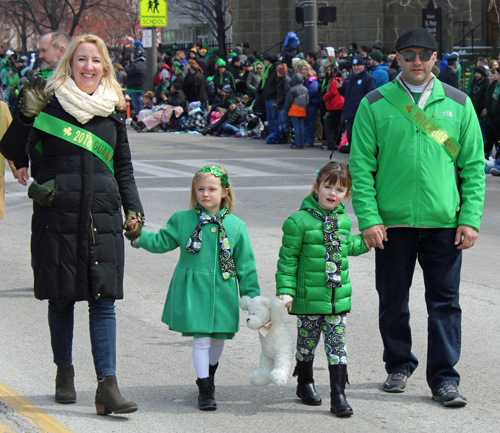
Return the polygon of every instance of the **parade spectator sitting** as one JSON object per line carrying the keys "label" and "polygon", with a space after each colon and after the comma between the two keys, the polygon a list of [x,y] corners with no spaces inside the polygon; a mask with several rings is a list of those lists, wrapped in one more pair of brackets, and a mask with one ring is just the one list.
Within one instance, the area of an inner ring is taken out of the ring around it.
{"label": "parade spectator sitting", "polygon": [[[152,129],[161,123],[168,123],[170,120],[173,113],[178,118],[184,111],[186,106],[186,97],[181,89],[181,85],[175,81],[171,86],[170,89],[171,96],[158,106],[155,107],[156,111],[153,112],[148,116],[137,122],[132,121],[131,124],[132,128],[139,132],[143,132]],[[166,98],[166,93],[163,93],[164,97]]]}
{"label": "parade spectator sitting", "polygon": [[214,125],[210,125],[204,130],[203,134],[209,134],[216,131],[218,135],[222,134],[233,135],[242,133],[240,125],[246,121],[247,110],[242,103],[237,101],[234,99],[229,99],[227,102],[228,109],[222,117]]}
{"label": "parade spectator sitting", "polygon": [[214,82],[216,86],[223,85],[230,85],[234,91],[236,89],[236,85],[234,80],[234,76],[227,70],[226,62],[222,59],[218,59],[216,63],[217,71],[214,75]]}
{"label": "parade spectator sitting", "polygon": [[148,116],[152,113],[152,109],[154,105],[153,99],[154,95],[152,91],[146,91],[142,96],[142,102],[141,109],[137,115],[137,119],[139,120],[143,120],[144,118]]}
{"label": "parade spectator sitting", "polygon": [[233,90],[230,85],[226,84],[227,85],[220,85],[217,90],[217,96],[215,101],[213,105],[209,107],[209,111],[220,108],[227,108],[227,101],[230,99],[236,99],[237,97],[236,93]]}
{"label": "parade spectator sitting", "polygon": [[369,65],[371,69],[371,74],[375,79],[377,88],[388,83],[389,79],[388,70],[389,70],[388,66],[382,63],[383,55],[380,51],[376,50],[368,53],[368,59]]}

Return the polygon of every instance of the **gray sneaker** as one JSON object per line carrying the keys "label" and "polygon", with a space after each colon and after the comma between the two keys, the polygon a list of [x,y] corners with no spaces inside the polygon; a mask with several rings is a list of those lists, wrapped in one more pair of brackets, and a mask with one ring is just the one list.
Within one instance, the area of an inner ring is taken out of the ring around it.
{"label": "gray sneaker", "polygon": [[405,391],[406,383],[409,377],[401,373],[390,373],[387,378],[383,385],[383,390],[387,392],[396,393],[401,393]]}
{"label": "gray sneaker", "polygon": [[496,169],[497,168],[493,168],[490,170],[490,174],[494,176],[500,176],[500,170]]}
{"label": "gray sneaker", "polygon": [[462,407],[466,405],[467,401],[465,397],[460,394],[456,386],[452,384],[444,384],[433,394],[432,399],[436,401],[442,402],[446,407]]}

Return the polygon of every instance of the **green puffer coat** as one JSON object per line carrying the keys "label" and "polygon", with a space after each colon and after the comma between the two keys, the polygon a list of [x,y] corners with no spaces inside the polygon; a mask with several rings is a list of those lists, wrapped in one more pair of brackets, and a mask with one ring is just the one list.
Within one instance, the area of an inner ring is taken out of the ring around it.
{"label": "green puffer coat", "polygon": [[355,256],[365,253],[367,249],[360,234],[356,235],[350,235],[351,222],[345,212],[345,206],[341,203],[332,213],[338,212],[340,237],[342,246],[342,269],[341,273],[342,285],[335,289],[334,295],[326,286],[325,268],[326,264],[326,249],[323,236],[323,221],[313,216],[307,209],[314,209],[323,215],[327,215],[326,211],[321,208],[313,196],[309,195],[303,200],[300,210],[289,217],[283,225],[283,231],[282,246],[279,253],[278,270],[276,274],[277,295],[286,294],[294,298],[291,314],[339,314],[349,312],[351,308],[351,296],[352,290],[348,270],[348,255]]}
{"label": "green puffer coat", "polygon": [[202,226],[202,246],[200,252],[193,253],[186,250],[187,241],[199,223],[198,217],[194,210],[175,212],[167,223],[167,227],[160,229],[158,233],[143,231],[136,246],[153,253],[164,253],[179,248],[180,252],[179,260],[170,283],[162,319],[171,329],[187,335],[200,334],[224,334],[228,339],[239,330],[239,295],[246,295],[252,298],[260,294],[254,255],[244,222],[229,213],[224,219],[224,226],[229,242],[236,269],[236,278],[223,279],[219,260],[218,224],[209,223]]}

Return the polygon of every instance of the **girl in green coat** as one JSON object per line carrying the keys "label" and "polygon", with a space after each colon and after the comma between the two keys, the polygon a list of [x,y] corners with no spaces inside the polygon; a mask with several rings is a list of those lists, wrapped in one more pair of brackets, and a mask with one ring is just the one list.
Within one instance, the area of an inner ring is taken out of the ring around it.
{"label": "girl in green coat", "polygon": [[300,210],[289,217],[283,225],[283,239],[280,251],[276,279],[278,296],[289,295],[293,297],[293,305],[288,306],[292,314],[297,314],[298,333],[297,338],[297,364],[294,374],[298,376],[297,395],[305,405],[321,405],[321,399],[315,390],[313,376],[313,362],[316,348],[323,331],[329,367],[331,391],[331,411],[338,416],[350,416],[353,412],[346,400],[344,392],[347,378],[347,365],[345,341],[346,314],[351,308],[351,287],[348,271],[348,255],[356,256],[368,251],[360,234],[354,236],[350,234],[351,224],[342,202],[350,196],[352,185],[351,176],[346,165],[336,162],[330,162],[319,171],[311,194],[303,200]]}
{"label": "girl in green coat", "polygon": [[234,199],[225,168],[218,166],[204,167],[195,174],[191,186],[191,209],[177,212],[168,220],[167,227],[156,233],[143,231],[140,237],[132,242],[132,246],[145,249],[153,253],[164,253],[180,247],[180,256],[167,294],[162,320],[173,330],[193,338],[193,358],[199,390],[198,405],[201,410],[216,410],[216,403],[214,397],[214,376],[226,339],[231,339],[239,329],[239,296],[247,295],[253,298],[260,294],[254,255],[244,222],[231,214]]}

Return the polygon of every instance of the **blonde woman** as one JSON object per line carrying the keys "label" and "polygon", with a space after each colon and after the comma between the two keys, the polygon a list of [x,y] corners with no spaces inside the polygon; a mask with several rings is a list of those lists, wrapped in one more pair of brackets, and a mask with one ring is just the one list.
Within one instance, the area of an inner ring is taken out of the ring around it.
{"label": "blonde woman", "polygon": [[319,85],[316,73],[308,62],[304,61],[301,66],[301,73],[304,79],[304,86],[309,90],[309,104],[306,110],[305,125],[304,131],[305,139],[305,147],[314,147],[315,119],[319,104]]}
{"label": "blonde woman", "polygon": [[[122,230],[122,206],[127,215],[126,228],[131,219],[143,220],[143,211],[134,178],[123,110],[125,101],[105,44],[98,36],[82,35],[73,40],[46,86],[41,77],[25,83],[20,117],[14,120],[0,144],[0,148],[6,157],[14,160],[24,154],[28,136],[33,144],[40,141],[43,163],[36,181],[30,187],[29,193],[34,201],[31,247],[34,270],[34,292],[37,299],[48,299],[49,323],[54,361],[57,366],[55,399],[59,403],[76,403],[72,350],[74,305],[76,301],[88,301],[89,307],[91,344],[98,384],[95,400],[97,414],[104,415],[111,413],[129,413],[137,410],[137,405],[124,399],[121,395],[116,383],[116,320],[114,306],[115,300],[123,298],[124,252]],[[140,235],[142,221],[132,230],[126,230],[125,234],[130,240]]]}
{"label": "blonde woman", "polygon": [[264,66],[262,62],[258,61],[256,61],[252,66],[252,68],[247,78],[246,83],[247,88],[250,88],[257,89],[259,85],[263,75]]}

